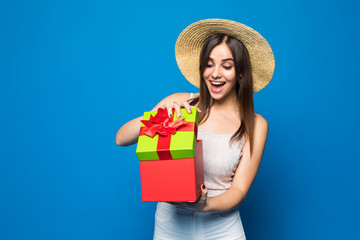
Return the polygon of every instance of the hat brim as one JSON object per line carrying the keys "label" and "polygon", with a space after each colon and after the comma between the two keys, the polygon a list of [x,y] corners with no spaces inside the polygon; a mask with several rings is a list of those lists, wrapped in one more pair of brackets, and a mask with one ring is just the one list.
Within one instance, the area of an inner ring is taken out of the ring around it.
{"label": "hat brim", "polygon": [[200,87],[199,59],[201,50],[204,42],[209,37],[216,34],[225,34],[235,37],[243,43],[247,49],[250,57],[253,79],[253,91],[256,92],[267,86],[273,75],[275,66],[275,61],[272,49],[264,37],[261,36],[258,32],[243,24],[229,20],[217,19],[206,19],[194,23],[190,25],[181,32],[175,44],[175,52],[176,60],[181,72],[188,81],[196,87]]}

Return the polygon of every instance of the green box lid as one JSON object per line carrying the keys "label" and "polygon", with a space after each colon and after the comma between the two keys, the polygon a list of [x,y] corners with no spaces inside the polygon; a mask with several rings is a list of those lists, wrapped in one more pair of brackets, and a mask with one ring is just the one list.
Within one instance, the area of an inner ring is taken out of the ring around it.
{"label": "green box lid", "polygon": [[[196,142],[196,135],[198,123],[198,115],[197,108],[193,107],[192,109],[192,113],[188,114],[185,108],[181,108],[181,116],[185,116],[183,120],[187,122],[193,123],[193,127],[189,130],[186,126],[186,131],[182,131],[180,126],[175,134],[171,135],[170,143],[168,149],[164,149],[163,151],[170,152],[171,155],[170,159],[191,158],[195,158]],[[139,160],[160,160],[157,148],[159,141],[164,141],[163,137],[157,134],[152,138],[144,134],[140,134],[137,145],[136,153]],[[145,112],[143,116],[143,120],[149,120],[151,115],[154,116],[157,114],[157,111],[151,111],[149,112]],[[175,111],[173,121],[178,119]],[[142,122],[141,127],[146,128]]]}

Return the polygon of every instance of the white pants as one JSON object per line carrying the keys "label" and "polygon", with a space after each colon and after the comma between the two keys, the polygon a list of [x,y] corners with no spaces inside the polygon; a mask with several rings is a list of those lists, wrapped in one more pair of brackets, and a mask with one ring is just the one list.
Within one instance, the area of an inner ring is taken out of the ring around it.
{"label": "white pants", "polygon": [[227,240],[236,240],[234,239],[246,240],[239,212],[237,209],[231,210],[226,212],[210,213],[194,212],[175,205],[164,202],[160,202],[157,206],[155,217],[155,225],[154,240],[207,240],[214,239],[218,240],[222,239]]}

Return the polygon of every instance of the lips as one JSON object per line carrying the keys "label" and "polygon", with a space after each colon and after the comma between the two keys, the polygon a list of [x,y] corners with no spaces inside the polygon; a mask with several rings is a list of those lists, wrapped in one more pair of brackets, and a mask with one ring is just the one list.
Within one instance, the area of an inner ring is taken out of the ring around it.
{"label": "lips", "polygon": [[226,83],[227,82],[214,81],[210,81],[211,85],[211,91],[215,93],[217,93],[221,92],[224,87]]}

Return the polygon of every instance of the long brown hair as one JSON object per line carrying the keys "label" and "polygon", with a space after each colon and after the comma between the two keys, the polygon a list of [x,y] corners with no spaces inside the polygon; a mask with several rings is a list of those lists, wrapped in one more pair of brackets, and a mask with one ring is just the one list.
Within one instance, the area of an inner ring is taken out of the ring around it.
{"label": "long brown hair", "polygon": [[200,54],[200,79],[201,77],[200,86],[200,96],[192,101],[191,104],[195,104],[199,101],[199,107],[202,111],[199,115],[199,123],[205,122],[209,115],[210,109],[213,103],[210,93],[203,78],[203,74],[207,66],[211,52],[215,46],[219,45],[225,42],[233,54],[236,77],[236,95],[238,100],[239,112],[239,116],[241,120],[241,125],[233,135],[231,139],[230,143],[240,140],[242,136],[247,136],[250,141],[250,152],[252,152],[253,146],[253,139],[255,120],[255,115],[253,99],[253,85],[250,58],[247,50],[243,43],[234,37],[222,34],[217,34],[210,37],[205,41]]}

